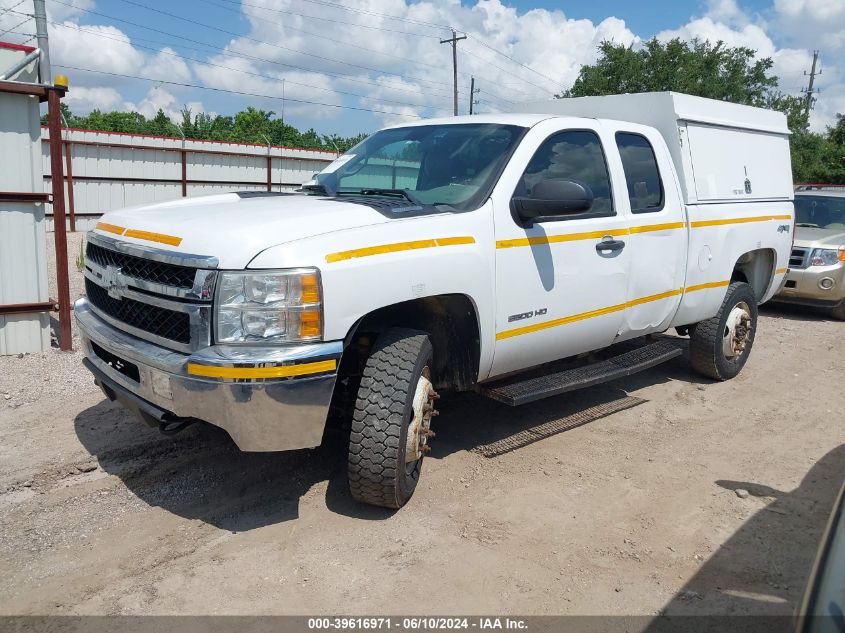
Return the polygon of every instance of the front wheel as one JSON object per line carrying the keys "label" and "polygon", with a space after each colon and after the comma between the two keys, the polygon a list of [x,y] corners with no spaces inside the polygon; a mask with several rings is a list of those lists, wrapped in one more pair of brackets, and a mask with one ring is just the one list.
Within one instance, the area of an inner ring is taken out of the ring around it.
{"label": "front wheel", "polygon": [[841,320],[845,320],[845,299],[843,299],[838,305],[831,309],[831,316],[836,319]]}
{"label": "front wheel", "polygon": [[428,440],[434,435],[430,428],[431,418],[437,414],[434,405],[437,395],[431,382],[432,345],[427,333],[409,329],[390,329],[379,336],[365,365],[354,410],[348,456],[348,477],[351,494],[358,501],[394,509],[402,507],[412,496],[421,473],[423,458],[429,449]]}
{"label": "front wheel", "polygon": [[756,298],[752,289],[746,282],[735,282],[730,284],[717,316],[698,323],[691,333],[690,346],[690,354],[692,366],[698,373],[713,379],[723,381],[735,377],[745,365],[752,348],[757,327],[758,313]]}

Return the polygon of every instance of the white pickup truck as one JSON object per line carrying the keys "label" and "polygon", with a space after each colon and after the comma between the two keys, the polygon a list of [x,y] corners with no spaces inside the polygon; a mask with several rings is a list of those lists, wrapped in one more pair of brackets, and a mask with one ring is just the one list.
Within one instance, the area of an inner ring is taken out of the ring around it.
{"label": "white pickup truck", "polygon": [[352,495],[363,502],[396,508],[412,497],[431,438],[438,389],[473,390],[513,406],[629,374],[680,354],[679,346],[651,335],[673,329],[688,336],[692,368],[717,381],[734,377],[746,363],[756,334],[757,306],[777,292],[783,281],[792,243],[794,212],[786,120],[779,113],[666,92],[528,103],[524,112],[428,120],[382,129],[334,161],[297,194],[237,193],[173,201],[107,213],[88,236],[85,270],[87,296],[74,306],[89,368],[105,393],[168,432],[197,419],[224,428],[243,451],[280,451],[320,445],[331,409],[349,430],[348,475]]}

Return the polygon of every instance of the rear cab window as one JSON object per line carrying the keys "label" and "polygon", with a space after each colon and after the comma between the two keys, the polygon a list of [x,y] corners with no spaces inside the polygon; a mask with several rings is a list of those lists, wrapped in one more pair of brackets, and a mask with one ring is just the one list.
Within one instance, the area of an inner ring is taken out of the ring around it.
{"label": "rear cab window", "polygon": [[665,202],[664,189],[653,147],[645,137],[640,134],[628,132],[617,132],[615,136],[622,163],[631,210],[635,214],[662,211]]}

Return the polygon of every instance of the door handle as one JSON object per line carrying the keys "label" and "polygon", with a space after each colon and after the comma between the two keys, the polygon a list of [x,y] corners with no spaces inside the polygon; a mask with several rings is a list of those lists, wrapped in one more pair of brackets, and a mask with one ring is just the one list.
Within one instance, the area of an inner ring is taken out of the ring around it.
{"label": "door handle", "polygon": [[610,251],[614,252],[621,251],[625,246],[625,242],[621,240],[616,240],[609,236],[602,239],[603,240],[596,245],[596,250],[600,253],[604,251]]}

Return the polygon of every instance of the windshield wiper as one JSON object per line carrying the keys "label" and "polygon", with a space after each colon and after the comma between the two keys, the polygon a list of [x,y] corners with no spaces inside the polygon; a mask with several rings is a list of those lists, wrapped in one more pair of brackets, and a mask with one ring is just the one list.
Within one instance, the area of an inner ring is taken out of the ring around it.
{"label": "windshield wiper", "polygon": [[339,195],[345,194],[362,195],[366,196],[371,195],[396,196],[401,196],[416,205],[422,206],[425,204],[407,189],[375,188],[363,188],[357,191],[352,191],[338,192]]}
{"label": "windshield wiper", "polygon": [[810,223],[796,223],[797,228],[798,227],[815,228],[819,228],[819,225]]}

